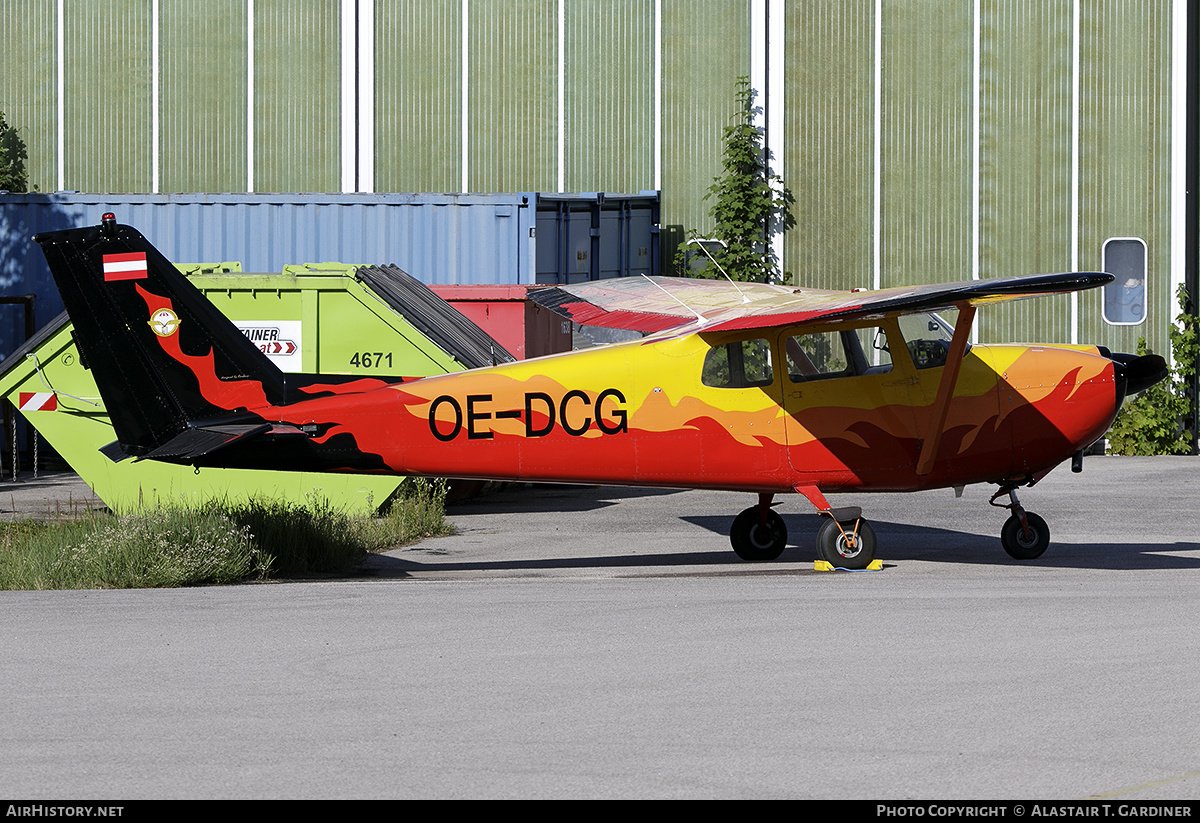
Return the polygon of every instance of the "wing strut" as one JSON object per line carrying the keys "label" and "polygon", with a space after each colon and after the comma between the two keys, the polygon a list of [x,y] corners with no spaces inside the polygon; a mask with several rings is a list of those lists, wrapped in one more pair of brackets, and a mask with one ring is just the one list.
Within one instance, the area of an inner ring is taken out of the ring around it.
{"label": "wing strut", "polygon": [[958,304],[959,312],[945,366],[930,419],[930,427],[921,449],[916,469],[917,476],[926,476],[931,472],[935,461],[953,393],[964,357],[971,326],[976,312],[975,305],[966,302]]}

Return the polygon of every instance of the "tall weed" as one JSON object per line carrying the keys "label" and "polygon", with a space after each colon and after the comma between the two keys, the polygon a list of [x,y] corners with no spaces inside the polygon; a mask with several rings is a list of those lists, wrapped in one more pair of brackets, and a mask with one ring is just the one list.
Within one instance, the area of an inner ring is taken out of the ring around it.
{"label": "tall weed", "polygon": [[298,574],[348,572],[360,566],[369,553],[451,531],[444,519],[445,481],[408,481],[380,518],[353,518],[314,494],[305,505],[267,499],[217,505],[201,510],[190,508],[160,508],[117,517],[97,513],[81,519],[57,522],[24,521],[0,524],[0,589],[140,588],[220,584]]}

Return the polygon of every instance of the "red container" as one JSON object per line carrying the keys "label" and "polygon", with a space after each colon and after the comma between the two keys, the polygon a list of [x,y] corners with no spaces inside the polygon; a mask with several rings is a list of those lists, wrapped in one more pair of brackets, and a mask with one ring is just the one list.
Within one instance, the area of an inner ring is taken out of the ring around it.
{"label": "red container", "polygon": [[431,289],[469,319],[473,321],[518,359],[527,359],[571,350],[573,341],[572,328],[570,321],[527,300],[528,292],[545,286],[505,285],[431,285]]}

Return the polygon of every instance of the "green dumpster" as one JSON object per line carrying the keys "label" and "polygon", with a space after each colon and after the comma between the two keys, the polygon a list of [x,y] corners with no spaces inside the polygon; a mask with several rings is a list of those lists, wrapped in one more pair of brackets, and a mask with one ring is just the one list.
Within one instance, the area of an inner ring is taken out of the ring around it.
{"label": "green dumpster", "polygon": [[[290,266],[281,274],[241,274],[235,262],[212,267],[179,265],[200,290],[286,372],[419,377],[462,370],[478,364],[469,347],[455,348],[466,337],[473,337],[475,349],[513,359],[480,330],[414,280],[393,267],[370,268],[376,279],[359,277],[360,267],[341,264]],[[316,495],[351,513],[371,513],[390,497],[403,478],[392,476],[205,468],[201,470],[153,461],[111,461],[99,451],[116,438],[91,374],[80,361],[69,320],[64,312],[0,364],[0,392],[114,512],[149,506],[269,497],[302,503]],[[421,299],[399,305],[393,288],[382,294],[367,284],[383,276],[385,283],[401,282]]]}

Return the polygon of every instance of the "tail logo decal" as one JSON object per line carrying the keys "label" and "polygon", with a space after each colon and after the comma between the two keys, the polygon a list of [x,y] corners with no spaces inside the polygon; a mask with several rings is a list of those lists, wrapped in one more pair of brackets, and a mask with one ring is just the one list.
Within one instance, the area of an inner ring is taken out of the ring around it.
{"label": "tail logo decal", "polygon": [[147,258],[145,252],[136,252],[132,253],[116,253],[103,255],[103,277],[106,282],[143,279],[148,279],[148,271]]}
{"label": "tail logo decal", "polygon": [[181,322],[177,315],[169,308],[162,308],[155,311],[148,322],[153,332],[160,337],[169,337],[176,333]]}

